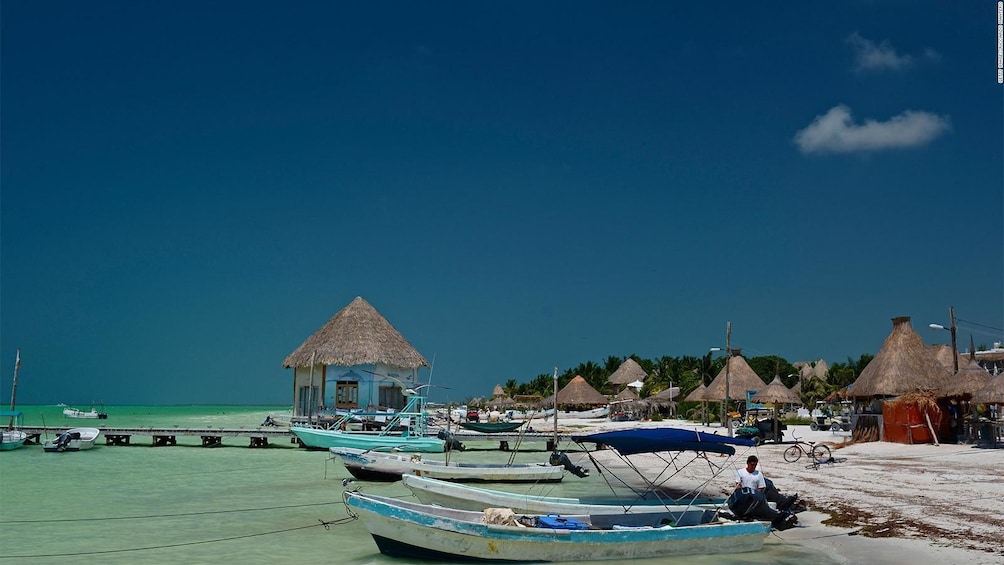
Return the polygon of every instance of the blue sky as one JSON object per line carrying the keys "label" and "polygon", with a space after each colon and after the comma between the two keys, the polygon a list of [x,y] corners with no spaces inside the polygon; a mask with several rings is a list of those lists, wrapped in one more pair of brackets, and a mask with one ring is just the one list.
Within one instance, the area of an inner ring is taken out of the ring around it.
{"label": "blue sky", "polygon": [[821,3],[516,2],[263,3],[5,2],[1,5],[0,153],[0,399],[8,401],[16,347],[22,356],[19,403],[291,403],[291,373],[280,366],[284,357],[356,296],[363,296],[435,365],[432,378],[455,398],[489,394],[493,385],[615,356],[699,355],[724,343],[727,320],[744,354],[834,362],[878,352],[895,316],[909,316],[926,343],[947,343],[949,334],[926,328],[957,310],[960,342],[993,343],[1004,326],[1004,99],[996,78],[996,2],[865,2]]}

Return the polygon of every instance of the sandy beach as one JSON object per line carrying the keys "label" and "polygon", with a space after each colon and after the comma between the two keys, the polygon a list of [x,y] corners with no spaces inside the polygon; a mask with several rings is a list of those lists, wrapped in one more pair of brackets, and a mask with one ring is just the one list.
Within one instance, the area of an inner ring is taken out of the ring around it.
{"label": "sandy beach", "polygon": [[[789,426],[782,445],[768,443],[750,450],[760,458],[760,468],[784,494],[798,493],[809,509],[799,514],[799,527],[773,534],[767,543],[792,543],[817,547],[843,563],[854,564],[937,563],[941,565],[960,564],[1004,563],[1004,516],[1000,515],[1004,498],[1004,449],[985,449],[970,445],[942,444],[907,445],[885,442],[849,443],[850,432],[811,431],[808,425]],[[575,433],[632,426],[673,426],[715,433],[726,433],[721,426],[704,427],[690,422],[671,420],[660,422],[611,422],[604,420],[559,420],[559,430]],[[792,464],[784,461],[783,452],[792,442],[793,434],[801,440],[828,444],[837,463],[808,468],[806,457]],[[731,492],[731,471],[712,484],[724,494]],[[732,464],[741,464],[737,457]]]}

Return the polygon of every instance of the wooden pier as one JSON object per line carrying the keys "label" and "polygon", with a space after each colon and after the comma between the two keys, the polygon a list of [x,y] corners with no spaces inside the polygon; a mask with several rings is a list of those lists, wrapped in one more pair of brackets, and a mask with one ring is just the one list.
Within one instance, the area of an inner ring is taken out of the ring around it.
{"label": "wooden pier", "polygon": [[[200,437],[202,447],[222,447],[224,438],[248,438],[250,448],[267,447],[270,440],[284,439],[299,444],[299,440],[287,428],[267,426],[254,428],[188,428],[172,427],[166,428],[89,426],[88,425],[51,427],[28,426],[21,428],[28,436],[26,443],[42,443],[42,434],[48,434],[54,437],[73,427],[98,427],[107,446],[124,446],[133,445],[132,436],[150,437],[152,446],[156,447],[177,445],[177,437]],[[453,433],[454,438],[461,442],[498,442],[498,450],[509,451],[511,444],[537,442],[545,442],[545,450],[552,451],[556,448],[554,433],[535,432],[522,434],[516,433],[484,433],[464,431]],[[570,441],[570,436],[559,433],[558,442],[563,443]],[[376,431],[359,431],[353,432],[362,435],[378,435]],[[436,432],[430,432],[429,436],[434,436]]]}
{"label": "wooden pier", "polygon": [[[295,444],[297,440],[286,428],[274,427],[246,428],[185,428],[175,427],[165,428],[143,427],[118,427],[96,426],[101,432],[106,445],[126,446],[131,445],[133,436],[143,436],[152,438],[152,445],[156,447],[177,445],[177,436],[201,437],[203,447],[221,447],[224,438],[248,438],[250,448],[267,447],[270,440],[285,439]],[[41,443],[42,433],[56,436],[72,427],[86,427],[88,426],[34,427],[27,426],[20,428],[28,434],[27,443]]]}

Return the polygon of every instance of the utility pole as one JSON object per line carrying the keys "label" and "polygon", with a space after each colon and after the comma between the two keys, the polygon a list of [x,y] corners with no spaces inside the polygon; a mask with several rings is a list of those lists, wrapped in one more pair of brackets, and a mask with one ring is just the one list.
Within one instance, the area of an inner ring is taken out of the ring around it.
{"label": "utility pole", "polygon": [[729,414],[730,392],[730,385],[729,381],[730,375],[731,345],[730,346],[731,326],[731,322],[727,321],[727,328],[726,351],[725,382],[725,420],[728,430],[729,437],[733,437],[733,430]]}
{"label": "utility pole", "polygon": [[950,329],[952,348],[953,363],[954,371],[953,375],[959,373],[958,359],[957,332],[956,321],[954,311],[954,306],[950,306],[950,320],[951,324]]}

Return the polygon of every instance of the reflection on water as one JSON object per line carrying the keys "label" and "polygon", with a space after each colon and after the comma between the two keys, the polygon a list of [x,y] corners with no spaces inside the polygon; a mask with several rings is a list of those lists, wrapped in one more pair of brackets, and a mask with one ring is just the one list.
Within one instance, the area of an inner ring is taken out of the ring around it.
{"label": "reflection on water", "polygon": [[[351,477],[337,461],[329,461],[325,452],[301,450],[283,442],[264,449],[248,449],[246,439],[224,439],[224,447],[202,448],[200,438],[178,438],[179,446],[151,447],[146,437],[137,436],[129,446],[97,446],[89,451],[73,453],[44,453],[38,445],[0,454],[0,563],[64,563],[68,558],[103,563],[185,563],[240,562],[244,564],[287,562],[315,563],[400,564],[408,561],[381,556],[361,523],[348,520],[341,498],[342,479]],[[242,407],[107,407],[107,426],[188,426],[253,427],[282,408]],[[682,563],[692,565],[836,563],[824,554],[770,537],[760,553],[637,560],[638,565]],[[570,475],[560,484],[547,486],[546,492],[557,495],[597,494],[607,488],[596,474],[584,480]],[[411,497],[402,485],[355,482],[348,487],[391,496]],[[64,425],[57,406],[50,418],[47,407],[24,407],[29,426],[41,424],[38,410],[45,410],[48,426]],[[478,451],[454,456],[497,462],[507,461],[510,455],[495,451]],[[546,452],[519,453],[519,462],[543,460]],[[511,491],[526,487],[503,485]]]}

